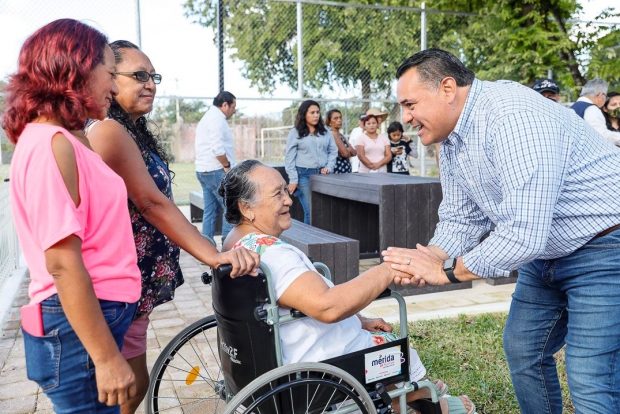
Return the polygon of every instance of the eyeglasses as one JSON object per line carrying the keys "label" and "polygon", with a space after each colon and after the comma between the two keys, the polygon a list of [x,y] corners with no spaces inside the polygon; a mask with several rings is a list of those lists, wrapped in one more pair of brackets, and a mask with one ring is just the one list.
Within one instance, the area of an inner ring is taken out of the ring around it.
{"label": "eyeglasses", "polygon": [[114,75],[127,75],[135,77],[137,81],[145,83],[148,82],[149,78],[153,80],[154,84],[160,84],[162,79],[162,75],[158,74],[151,74],[146,71],[136,71],[134,72],[115,72]]}

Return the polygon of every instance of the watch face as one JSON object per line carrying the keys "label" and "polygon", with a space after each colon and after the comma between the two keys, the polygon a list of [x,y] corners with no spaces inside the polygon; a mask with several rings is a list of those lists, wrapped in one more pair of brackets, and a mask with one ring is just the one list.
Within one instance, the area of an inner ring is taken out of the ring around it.
{"label": "watch face", "polygon": [[444,271],[447,270],[452,270],[455,268],[456,264],[456,259],[451,258],[444,261],[443,267]]}

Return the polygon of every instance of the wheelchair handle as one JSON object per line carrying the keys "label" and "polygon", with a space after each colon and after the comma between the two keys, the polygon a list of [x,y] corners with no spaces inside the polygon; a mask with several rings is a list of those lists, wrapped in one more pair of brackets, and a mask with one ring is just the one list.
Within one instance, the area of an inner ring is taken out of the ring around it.
{"label": "wheelchair handle", "polygon": [[229,277],[231,273],[233,268],[231,264],[226,264],[220,266],[214,270],[214,273],[220,278]]}

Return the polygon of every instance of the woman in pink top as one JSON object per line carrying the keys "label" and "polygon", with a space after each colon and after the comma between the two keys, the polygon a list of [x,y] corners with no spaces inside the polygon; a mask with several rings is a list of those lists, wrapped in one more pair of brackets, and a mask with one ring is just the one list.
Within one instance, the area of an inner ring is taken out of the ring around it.
{"label": "woman in pink top", "polygon": [[359,173],[380,172],[387,172],[387,164],[391,161],[392,157],[389,140],[386,134],[379,134],[377,130],[379,125],[377,117],[371,114],[367,114],[364,120],[364,134],[358,138],[356,145],[359,160],[360,160]]}
{"label": "woman in pink top", "polygon": [[10,179],[12,209],[19,240],[30,271],[31,282],[29,288],[31,303],[22,309],[27,375],[39,384],[51,400],[57,413],[119,413],[119,406],[135,394],[135,379],[132,370],[119,351],[124,335],[132,320],[140,293],[140,276],[131,228],[126,202],[127,194],[123,181],[92,150],[82,131],[87,118],[104,118],[113,98],[118,92],[114,79],[115,67],[113,54],[103,33],[75,20],[61,19],[44,26],[27,39],[20,52],[18,70],[9,80],[7,110],[3,118],[3,126],[9,138],[16,146],[11,166]]}

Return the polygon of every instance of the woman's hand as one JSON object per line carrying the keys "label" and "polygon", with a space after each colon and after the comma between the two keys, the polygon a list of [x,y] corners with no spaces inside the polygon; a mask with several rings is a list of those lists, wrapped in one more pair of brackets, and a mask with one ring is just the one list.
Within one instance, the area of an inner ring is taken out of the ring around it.
{"label": "woman's hand", "polygon": [[327,168],[322,168],[320,172],[322,174],[329,174],[330,172],[331,171]]}
{"label": "woman's hand", "polygon": [[258,276],[258,269],[260,262],[260,256],[255,252],[248,250],[243,247],[230,250],[226,252],[218,253],[215,258],[213,267],[217,268],[221,265],[227,264],[231,264],[233,268],[230,275],[233,278],[239,276],[247,275]]}
{"label": "woman's hand", "polygon": [[134,372],[122,355],[119,352],[115,358],[110,358],[95,366],[95,370],[96,382],[98,390],[98,401],[109,406],[121,405],[135,396],[137,391]]}
{"label": "woman's hand", "polygon": [[362,325],[362,329],[372,332],[392,332],[392,327],[388,324],[381,318],[366,318],[360,314],[356,314],[360,320]]}

